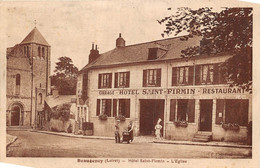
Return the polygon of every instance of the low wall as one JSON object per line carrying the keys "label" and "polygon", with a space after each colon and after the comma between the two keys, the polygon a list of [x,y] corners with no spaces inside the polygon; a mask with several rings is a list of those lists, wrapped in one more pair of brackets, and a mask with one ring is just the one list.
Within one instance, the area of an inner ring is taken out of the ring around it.
{"label": "low wall", "polygon": [[246,142],[247,140],[247,127],[241,127],[240,125],[240,129],[236,131],[234,130],[227,130],[223,129],[221,125],[216,125],[212,127],[213,136],[213,140],[217,141],[238,142]]}
{"label": "low wall", "polygon": [[172,123],[166,123],[166,129],[165,138],[171,140],[182,140],[191,141],[194,136],[194,134],[198,131],[197,126],[198,128],[197,124],[191,123],[189,123],[187,127],[183,127],[179,126],[177,127]]}

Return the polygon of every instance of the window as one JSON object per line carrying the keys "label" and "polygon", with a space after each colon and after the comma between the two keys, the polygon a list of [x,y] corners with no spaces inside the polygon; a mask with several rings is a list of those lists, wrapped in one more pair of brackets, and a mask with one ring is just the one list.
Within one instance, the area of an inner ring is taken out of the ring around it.
{"label": "window", "polygon": [[190,123],[194,123],[195,119],[195,100],[193,99],[181,99],[175,100],[177,99],[172,99],[170,102],[170,121],[186,121]]}
{"label": "window", "polygon": [[223,75],[222,72],[220,72],[218,64],[211,64],[207,65],[196,65],[195,68],[195,83],[196,85],[205,84],[221,84],[226,83]]}
{"label": "window", "polygon": [[43,46],[42,51],[42,57],[45,58],[45,50]]}
{"label": "window", "polygon": [[115,117],[119,115],[122,115],[126,117],[124,118],[130,118],[130,99],[113,99],[113,115],[111,116]]}
{"label": "window", "polygon": [[27,50],[26,54],[27,52],[27,57],[31,57],[30,56],[29,46],[27,46]]}
{"label": "window", "polygon": [[43,104],[42,103],[43,98],[41,93],[39,93],[38,97],[39,101],[38,99],[39,104]]}
{"label": "window", "polygon": [[118,72],[120,73],[115,73],[115,88],[125,87],[129,87],[130,77],[130,72]]}
{"label": "window", "polygon": [[96,115],[99,116],[101,114],[105,114],[109,117],[111,117],[111,99],[97,99],[97,110]]}
{"label": "window", "polygon": [[24,54],[26,57],[26,46],[24,46]]}
{"label": "window", "polygon": [[212,84],[213,82],[213,74],[214,70],[213,69],[213,65],[202,65],[202,84]]}
{"label": "window", "polygon": [[105,114],[109,117],[115,117],[121,114],[122,115],[126,117],[126,118],[130,118],[130,99],[97,99],[97,107],[96,116],[99,116],[101,114]]}
{"label": "window", "polygon": [[101,88],[111,88],[112,86],[112,73],[105,73],[103,74],[99,74],[98,82],[98,86],[99,90]]}
{"label": "window", "polygon": [[216,118],[216,124],[221,124],[222,122],[227,123],[235,123],[240,125],[241,126],[247,126],[248,122],[248,115],[249,101],[246,99],[217,99]]}
{"label": "window", "polygon": [[187,66],[185,67],[173,67],[172,70],[172,86],[181,85],[193,85],[193,79],[194,73],[193,75],[194,70],[194,66]]}
{"label": "window", "polygon": [[151,86],[160,87],[161,85],[161,69],[146,69],[148,70],[143,70],[143,87],[147,87]]}
{"label": "window", "polygon": [[16,95],[19,95],[20,93],[20,85],[21,81],[20,74],[17,74],[16,77],[16,87],[15,91]]}
{"label": "window", "polygon": [[41,57],[41,47],[39,45],[38,50],[38,56]]}

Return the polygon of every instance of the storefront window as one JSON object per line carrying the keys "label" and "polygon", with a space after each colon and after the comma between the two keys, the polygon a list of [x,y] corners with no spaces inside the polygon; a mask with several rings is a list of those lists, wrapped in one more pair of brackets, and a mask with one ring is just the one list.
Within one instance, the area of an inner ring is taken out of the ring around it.
{"label": "storefront window", "polygon": [[126,117],[126,118],[130,118],[130,99],[119,99],[119,109],[118,114],[120,114]]}
{"label": "storefront window", "polygon": [[247,126],[248,122],[248,114],[249,102],[248,100],[230,99],[218,99],[217,101],[216,120],[216,124],[227,123],[238,124],[241,126]]}
{"label": "storefront window", "polygon": [[[124,118],[130,118],[130,99],[113,99],[113,107],[112,106],[112,99],[97,99],[97,109],[96,116],[99,116],[101,114],[105,114],[109,117],[115,117],[119,115],[120,114],[124,116],[126,117]],[[113,111],[110,110],[113,108],[113,110]]]}
{"label": "storefront window", "polygon": [[146,87],[152,86],[153,87],[160,87],[161,85],[161,69],[146,69],[148,70],[144,70],[143,73],[143,86]]}
{"label": "storefront window", "polygon": [[105,73],[103,74],[99,74],[98,83],[98,88],[111,88],[112,86],[112,73]]}
{"label": "storefront window", "polygon": [[170,102],[170,121],[186,121],[190,123],[194,123],[195,119],[195,100],[193,99],[181,99],[175,100],[177,99],[172,99]]}
{"label": "storefront window", "polygon": [[120,73],[115,73],[115,88],[122,87],[129,87],[130,73],[131,72],[118,72]]}

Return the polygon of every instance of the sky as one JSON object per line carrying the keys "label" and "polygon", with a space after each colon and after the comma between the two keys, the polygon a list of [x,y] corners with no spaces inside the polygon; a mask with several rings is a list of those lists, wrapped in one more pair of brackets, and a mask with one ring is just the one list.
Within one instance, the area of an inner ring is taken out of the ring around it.
{"label": "sky", "polygon": [[[123,1],[115,0],[111,1],[97,0],[89,0],[87,1],[56,1],[52,2],[48,1],[42,2],[2,2],[3,9],[1,15],[4,20],[1,27],[5,29],[5,43],[1,46],[5,49],[21,42],[35,26],[36,19],[36,26],[51,46],[51,73],[55,68],[55,62],[57,62],[59,57],[64,56],[70,57],[75,65],[80,69],[84,67],[88,62],[88,58],[91,47],[93,43],[98,45],[98,50],[102,53],[114,49],[116,40],[120,32],[128,45],[162,39],[161,34],[165,28],[156,21],[175,12],[180,2],[182,2],[182,6],[191,6],[191,1],[185,1],[151,0],[135,1],[131,0],[127,1]],[[193,8],[198,8],[202,5],[198,3],[192,3]],[[171,10],[166,9],[171,8]]]}
{"label": "sky", "polygon": [[9,3],[8,5],[6,14],[7,36],[6,47],[11,47],[21,42],[34,27],[35,23],[34,20],[36,20],[36,26],[51,46],[51,71],[53,71],[55,67],[55,62],[57,62],[59,57],[64,56],[70,57],[75,65],[80,69],[88,63],[88,56],[93,42],[96,45],[101,53],[114,49],[116,40],[120,32],[125,40],[127,45],[160,39],[162,39],[161,34],[164,28],[155,20],[160,19],[169,14],[168,8],[170,4],[163,2],[156,2],[156,4],[150,6],[148,2],[132,3],[122,3],[118,1],[113,1],[104,3],[104,1],[88,1],[84,3],[76,2],[56,2],[52,3],[48,2]]}

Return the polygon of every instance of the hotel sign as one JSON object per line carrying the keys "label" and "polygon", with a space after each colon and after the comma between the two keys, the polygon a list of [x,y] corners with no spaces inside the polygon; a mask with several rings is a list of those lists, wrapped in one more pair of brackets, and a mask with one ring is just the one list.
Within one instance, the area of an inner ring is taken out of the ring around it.
{"label": "hotel sign", "polygon": [[103,90],[99,91],[99,95],[160,95],[164,94],[173,95],[186,95],[205,94],[242,94],[246,93],[246,90],[238,87],[220,87],[208,88],[204,87],[206,88],[178,88],[158,89],[130,89],[110,90]]}

